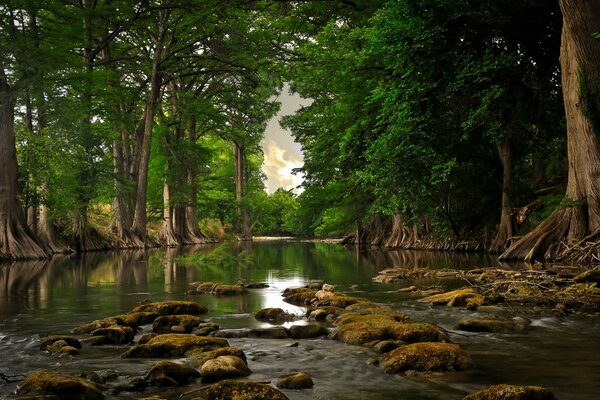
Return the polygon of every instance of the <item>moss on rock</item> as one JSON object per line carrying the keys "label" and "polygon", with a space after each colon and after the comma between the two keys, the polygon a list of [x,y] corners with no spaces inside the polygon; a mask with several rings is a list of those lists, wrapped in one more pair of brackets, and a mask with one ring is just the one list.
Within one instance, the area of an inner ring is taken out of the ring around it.
{"label": "moss on rock", "polygon": [[290,400],[282,392],[268,385],[259,383],[233,380],[225,380],[211,386],[207,390],[207,399],[210,400]]}
{"label": "moss on rock", "polygon": [[295,316],[287,312],[280,308],[265,308],[258,311],[255,315],[255,320],[279,323],[295,320]]}
{"label": "moss on rock", "polygon": [[434,305],[445,305],[455,307],[460,307],[475,308],[480,305],[483,305],[485,298],[480,294],[471,288],[464,288],[444,293],[429,296],[422,299],[419,301],[430,303]]}
{"label": "moss on rock", "polygon": [[206,314],[208,311],[206,307],[199,303],[192,301],[165,301],[163,302],[159,302],[144,304],[138,306],[132,310],[129,314],[143,312],[156,313],[160,315],[178,315],[182,314],[199,315]]}
{"label": "moss on rock", "polygon": [[63,341],[69,346],[73,347],[77,349],[81,349],[81,345],[80,341],[76,338],[69,336],[46,336],[40,345],[40,350],[46,350],[48,346],[49,346],[58,341]]}
{"label": "moss on rock", "polygon": [[158,357],[156,358],[178,357],[182,356],[188,351],[192,349],[200,349],[203,351],[210,351],[219,348],[229,346],[227,340],[221,338],[196,336],[191,334],[163,334],[150,339],[147,343],[134,346],[121,355],[122,357],[129,358],[137,357],[148,358]]}
{"label": "moss on rock", "polygon": [[200,367],[207,361],[222,356],[228,355],[237,357],[241,359],[247,364],[247,359],[245,353],[240,349],[235,347],[231,347],[227,346],[210,351],[202,351],[202,349],[193,349],[185,353],[186,357],[190,358],[193,365],[199,367]]}
{"label": "moss on rock", "polygon": [[465,397],[464,400],[557,400],[553,393],[544,388],[537,386],[520,386],[501,384],[491,386],[488,388]]}
{"label": "moss on rock", "polygon": [[456,329],[473,332],[490,332],[503,333],[512,332],[521,327],[509,320],[494,319],[492,318],[471,318],[459,321]]}
{"label": "moss on rock", "polygon": [[472,363],[469,357],[464,350],[457,345],[448,343],[422,342],[424,343],[415,343],[402,346],[386,354],[382,361],[382,365],[386,373],[403,373],[410,370],[425,372],[442,371],[465,370],[471,368]]}
{"label": "moss on rock", "polygon": [[168,361],[161,361],[153,366],[145,375],[145,379],[148,383],[148,384],[160,386],[174,386],[186,383],[191,380],[200,376],[200,374],[196,369],[176,363]]}
{"label": "moss on rock", "polygon": [[153,331],[156,333],[167,333],[172,332],[172,328],[176,326],[180,326],[185,333],[190,333],[194,328],[199,326],[200,323],[204,322],[204,320],[197,316],[185,314],[181,314],[179,315],[171,315],[161,316],[155,319],[153,323]]}
{"label": "moss on rock", "polygon": [[62,400],[99,400],[104,399],[103,395],[95,384],[82,378],[60,372],[49,370],[36,371],[27,376],[20,384],[16,393],[20,396],[55,396]]}
{"label": "moss on rock", "polygon": [[201,367],[200,372],[203,381],[216,381],[230,378],[243,377],[250,375],[251,372],[245,361],[238,357],[231,355],[223,355],[206,361]]}
{"label": "moss on rock", "polygon": [[310,375],[305,372],[293,372],[280,376],[276,384],[277,387],[284,389],[300,389],[311,388],[315,385]]}

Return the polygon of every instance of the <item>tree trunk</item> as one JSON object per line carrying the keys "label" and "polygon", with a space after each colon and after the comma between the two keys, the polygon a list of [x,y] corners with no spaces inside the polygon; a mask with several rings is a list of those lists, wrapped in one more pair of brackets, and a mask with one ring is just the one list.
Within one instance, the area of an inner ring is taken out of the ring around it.
{"label": "tree trunk", "polygon": [[16,148],[14,132],[14,97],[7,82],[3,67],[0,65],[0,160],[2,164],[0,170],[0,259],[13,259],[44,258],[50,255],[49,250],[44,247],[36,236],[27,226],[19,206],[17,182],[17,168]]}
{"label": "tree trunk", "polygon": [[139,166],[136,185],[137,189],[136,193],[134,218],[131,231],[135,238],[136,245],[140,247],[144,247],[148,245],[147,230],[147,218],[146,211],[148,172],[151,146],[152,134],[154,123],[155,110],[159,100],[162,83],[162,74],[160,70],[160,65],[163,60],[164,46],[166,31],[166,24],[169,17],[169,10],[161,10],[159,14],[158,29],[153,58],[150,85],[150,90],[148,94],[145,113],[144,132],[142,144],[140,151]]}
{"label": "tree trunk", "polygon": [[405,225],[404,220],[405,218],[404,213],[401,212],[393,216],[392,221],[391,233],[388,238],[384,243],[384,247],[389,248],[411,248],[414,246],[416,239],[415,230],[410,227]]}
{"label": "tree trunk", "polygon": [[[197,204],[197,173],[195,164],[193,162],[188,164],[187,169],[187,183],[189,192],[188,195],[188,203],[185,211],[186,215],[186,226],[188,234],[192,243],[206,243],[210,241],[201,233],[199,226]],[[188,125],[188,140],[193,147],[197,140],[196,126],[196,122],[193,116]]]}
{"label": "tree trunk", "polygon": [[511,200],[512,170],[512,145],[510,139],[507,134],[502,144],[498,148],[499,155],[501,159],[503,167],[503,174],[502,197],[500,223],[496,235],[491,244],[490,250],[493,252],[502,252],[507,249],[508,240],[515,235],[515,224],[511,206]]}
{"label": "tree trunk", "polygon": [[600,134],[600,42],[591,36],[597,31],[600,18],[600,2],[591,0],[559,0],[563,16],[563,24],[561,50],[562,85],[567,124],[567,137],[569,168],[566,194],[567,200],[563,207],[555,211],[550,219],[546,221],[514,244],[499,257],[503,260],[512,259],[532,260],[556,257],[562,242],[569,244],[582,238],[592,232],[597,232],[600,227],[600,154],[596,137]]}
{"label": "tree trunk", "polygon": [[239,239],[245,241],[252,240],[252,235],[250,225],[250,218],[245,201],[247,181],[248,180],[245,155],[245,147],[234,141],[233,146],[234,155],[235,177],[236,190],[235,195],[236,203],[237,227],[236,231],[239,233]]}

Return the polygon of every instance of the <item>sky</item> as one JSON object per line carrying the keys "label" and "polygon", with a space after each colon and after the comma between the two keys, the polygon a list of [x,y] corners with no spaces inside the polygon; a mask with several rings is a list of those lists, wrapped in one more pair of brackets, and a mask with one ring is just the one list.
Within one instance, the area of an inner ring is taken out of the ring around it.
{"label": "sky", "polygon": [[286,84],[278,98],[281,103],[281,108],[278,114],[269,121],[266,130],[264,137],[261,143],[264,153],[264,163],[262,169],[267,178],[265,184],[267,193],[272,193],[276,190],[281,187],[287,190],[294,189],[295,193],[299,194],[302,190],[297,188],[303,181],[301,174],[292,175],[292,169],[303,166],[303,157],[300,144],[295,143],[290,131],[284,129],[280,126],[279,121],[283,116],[292,114],[303,105],[307,105],[309,101],[301,99],[298,95],[290,95],[288,86]]}

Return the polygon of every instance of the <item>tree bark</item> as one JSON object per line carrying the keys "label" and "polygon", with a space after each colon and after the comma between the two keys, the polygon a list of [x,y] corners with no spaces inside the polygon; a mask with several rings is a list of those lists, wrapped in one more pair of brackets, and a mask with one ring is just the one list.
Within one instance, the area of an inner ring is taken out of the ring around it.
{"label": "tree bark", "polygon": [[0,159],[2,163],[0,170],[0,259],[15,259],[44,258],[50,255],[49,250],[44,247],[37,237],[27,226],[19,206],[17,182],[17,163],[14,130],[14,107],[15,103],[14,96],[7,81],[3,66],[0,65]]}
{"label": "tree bark", "polygon": [[555,211],[551,218],[518,241],[499,257],[503,260],[512,259],[534,260],[543,258],[550,259],[556,257],[563,241],[568,245],[600,229],[600,154],[597,139],[600,134],[599,114],[600,110],[600,42],[591,36],[597,31],[600,18],[600,2],[593,0],[559,0],[563,16],[563,25],[560,56],[563,94],[567,125],[567,137],[569,168],[566,194],[567,200],[563,207]]}
{"label": "tree bark", "polygon": [[498,148],[499,155],[503,166],[503,173],[502,196],[500,223],[496,234],[489,249],[493,252],[502,252],[507,249],[508,240],[515,235],[515,224],[511,206],[512,166],[512,145],[508,134]]}
{"label": "tree bark", "polygon": [[[188,164],[187,169],[187,183],[189,192],[188,195],[188,203],[185,210],[186,216],[186,226],[188,234],[193,243],[205,243],[209,242],[208,238],[200,231],[198,218],[197,201],[197,172],[195,164],[193,162]],[[195,144],[198,138],[196,130],[196,122],[194,117],[192,116],[187,128],[188,140],[192,146]]]}
{"label": "tree bark", "polygon": [[252,235],[250,227],[249,215],[245,201],[247,182],[248,178],[247,173],[245,147],[234,141],[233,144],[235,173],[235,191],[237,223],[237,231],[239,234],[239,239],[245,241],[252,240]]}

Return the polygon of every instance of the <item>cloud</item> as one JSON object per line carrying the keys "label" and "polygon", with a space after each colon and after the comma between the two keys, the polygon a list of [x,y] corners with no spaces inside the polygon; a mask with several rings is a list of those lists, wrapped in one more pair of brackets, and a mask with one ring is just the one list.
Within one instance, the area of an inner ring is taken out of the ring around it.
{"label": "cloud", "polygon": [[292,174],[292,169],[302,167],[303,161],[295,155],[279,146],[275,141],[271,140],[263,140],[264,161],[262,169],[267,178],[265,182],[267,192],[272,193],[276,190],[281,187],[287,190],[294,189],[294,193],[300,193],[302,189],[296,189],[303,181],[302,174]]}

